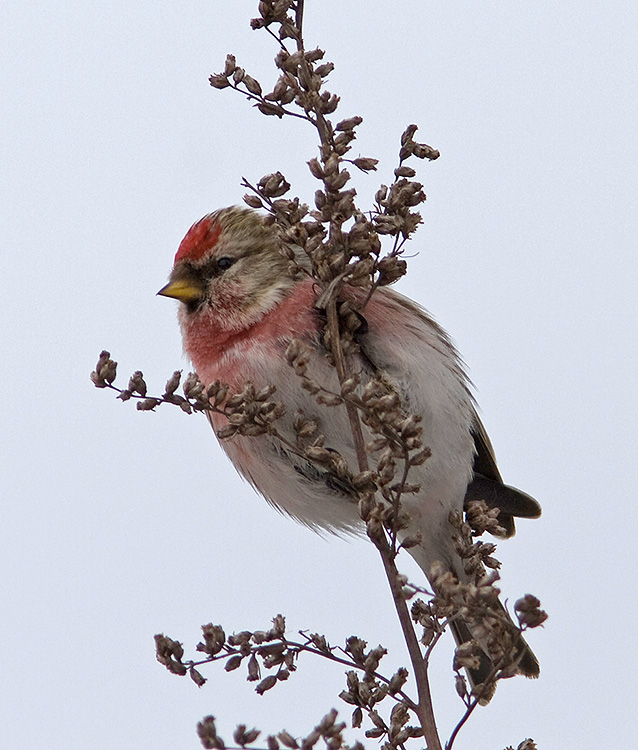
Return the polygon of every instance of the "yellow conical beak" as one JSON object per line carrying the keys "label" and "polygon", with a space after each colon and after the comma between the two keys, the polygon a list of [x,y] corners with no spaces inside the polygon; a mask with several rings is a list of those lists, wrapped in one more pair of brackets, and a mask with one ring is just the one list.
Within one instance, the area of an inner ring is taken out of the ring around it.
{"label": "yellow conical beak", "polygon": [[177,279],[171,281],[156,294],[177,299],[183,302],[190,302],[201,298],[204,291],[203,287],[193,279]]}

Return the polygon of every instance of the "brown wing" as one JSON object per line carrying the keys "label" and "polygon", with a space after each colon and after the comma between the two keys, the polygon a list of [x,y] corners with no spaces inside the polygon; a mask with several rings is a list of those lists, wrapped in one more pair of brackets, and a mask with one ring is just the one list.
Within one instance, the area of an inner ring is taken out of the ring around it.
{"label": "brown wing", "polygon": [[[524,517],[535,518],[540,516],[541,512],[540,506],[534,498],[512,487],[505,485],[498,470],[492,446],[479,417],[475,411],[472,432],[476,449],[474,464],[474,476],[467,489],[465,499],[465,508],[471,500],[484,500],[490,508],[499,508],[499,523],[504,529],[503,537],[511,537],[515,532],[514,517]],[[441,346],[452,355],[460,382],[464,384],[471,400],[470,384],[456,349],[443,329],[421,308],[415,303],[388,289],[377,292],[401,299],[402,306],[410,309],[421,322],[435,332]],[[365,316],[358,313],[360,324],[356,337],[360,347],[361,358],[371,372],[379,374],[380,370],[377,362],[368,353],[366,343],[368,325]]]}
{"label": "brown wing", "polygon": [[505,530],[504,537],[511,537],[515,532],[514,517],[531,518],[538,518],[541,514],[541,507],[535,499],[523,492],[510,486],[504,484],[497,466],[493,448],[479,417],[476,414],[474,427],[472,431],[476,449],[476,454],[474,462],[474,477],[468,486],[464,502],[466,509],[469,502],[475,500],[483,500],[491,508],[499,508],[499,523]]}

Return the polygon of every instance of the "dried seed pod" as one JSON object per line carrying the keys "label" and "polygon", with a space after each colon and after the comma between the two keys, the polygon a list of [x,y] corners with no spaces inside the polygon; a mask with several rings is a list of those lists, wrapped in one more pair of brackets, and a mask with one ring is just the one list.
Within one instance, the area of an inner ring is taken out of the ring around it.
{"label": "dried seed pod", "polygon": [[210,623],[201,627],[204,638],[204,642],[198,644],[197,649],[212,656],[220,652],[226,641],[226,637],[223,629],[221,626]]}
{"label": "dried seed pod", "polygon": [[261,96],[262,92],[262,88],[258,81],[252,77],[245,73],[242,77],[243,82],[247,90],[251,93],[257,96]]}
{"label": "dried seed pod", "polygon": [[230,82],[226,76],[221,74],[212,74],[209,78],[210,85],[217,89],[222,89],[230,86]]}
{"label": "dried seed pod", "polygon": [[279,197],[284,194],[290,189],[290,185],[281,172],[277,172],[265,176],[258,181],[258,186],[261,192],[265,197],[274,198]]}
{"label": "dried seed pod", "polygon": [[389,684],[388,688],[391,695],[396,694],[400,690],[406,682],[408,678],[409,674],[407,669],[400,667],[397,671],[392,677]]}
{"label": "dried seed pod", "polygon": [[413,152],[416,157],[421,159],[426,158],[429,160],[436,160],[440,155],[439,151],[426,144],[415,144]]}
{"label": "dried seed pod", "polygon": [[218,438],[222,440],[230,438],[237,434],[239,427],[232,425],[228,425],[224,427],[219,429],[216,433]]}
{"label": "dried seed pod", "polygon": [[291,750],[295,750],[300,747],[294,737],[289,733],[284,730],[278,733],[277,737],[283,745]]}
{"label": "dried seed pod", "polygon": [[263,402],[267,400],[276,390],[276,386],[269,384],[263,388],[255,394],[255,401],[259,402]]}
{"label": "dried seed pod", "polygon": [[146,396],[147,390],[147,386],[144,380],[143,375],[141,371],[136,371],[129,380],[128,389],[132,393],[137,393],[143,397]]}
{"label": "dried seed pod", "polygon": [[356,167],[365,172],[372,171],[376,171],[378,162],[378,160],[373,158],[367,157],[358,157],[353,160],[353,163]]}
{"label": "dried seed pod", "polygon": [[317,433],[318,425],[315,420],[307,420],[304,424],[297,432],[298,436],[302,438],[306,437],[310,437]]}
{"label": "dried seed pod", "polygon": [[412,140],[414,135],[418,129],[418,126],[414,124],[409,124],[401,136],[401,144],[405,145]]}
{"label": "dried seed pod", "polygon": [[141,401],[138,401],[136,405],[137,410],[144,411],[148,411],[152,410],[162,402],[158,399],[152,398],[148,398]]}
{"label": "dried seed pod", "polygon": [[213,716],[207,716],[197,724],[197,734],[204,748],[208,750],[224,750],[225,745],[221,739],[217,736],[215,724],[215,720]]}
{"label": "dried seed pod", "polygon": [[269,116],[275,115],[281,118],[285,113],[284,109],[280,106],[263,101],[257,104],[257,109],[263,114]]}
{"label": "dried seed pod", "polygon": [[321,190],[317,190],[314,197],[315,199],[315,206],[320,210],[326,206],[327,202],[327,197],[325,193]]}
{"label": "dried seed pod", "polygon": [[259,664],[255,655],[254,654],[250,657],[247,668],[248,672],[247,681],[257,681],[260,677],[260,671]]}
{"label": "dried seed pod", "polygon": [[329,463],[332,459],[332,452],[320,446],[309,446],[305,451],[305,455],[309,460],[324,464]]}
{"label": "dried seed pod", "polygon": [[547,620],[548,616],[546,612],[540,609],[540,600],[531,594],[527,594],[523,597],[515,602],[514,608],[518,619],[521,626],[533,628],[537,627],[542,624]]}
{"label": "dried seed pod", "polygon": [[337,131],[351,131],[358,126],[363,122],[363,118],[359,116],[354,116],[338,122],[334,129]]}
{"label": "dried seed pod", "polygon": [[244,202],[250,207],[256,209],[262,208],[264,204],[260,198],[256,195],[252,194],[245,194],[243,197]]}
{"label": "dried seed pod", "polygon": [[237,66],[236,65],[236,59],[234,55],[228,54],[225,61],[224,75],[228,76],[232,74],[235,70]]}
{"label": "dried seed pod", "polygon": [[224,669],[229,672],[234,670],[238,668],[241,664],[243,657],[239,654],[235,654],[228,659],[225,665]]}
{"label": "dried seed pod", "polygon": [[294,100],[298,93],[297,89],[295,87],[291,87],[284,92],[281,96],[279,100],[282,105],[286,105],[290,103]]}
{"label": "dried seed pod", "polygon": [[322,64],[315,69],[315,73],[322,78],[326,77],[333,71],[335,66],[332,62]]}
{"label": "dried seed pod", "polygon": [[248,731],[245,724],[239,724],[236,728],[233,734],[233,738],[237,745],[243,747],[255,741],[261,732],[255,729]]}
{"label": "dried seed pod", "polygon": [[406,165],[402,165],[394,170],[395,177],[400,178],[400,177],[407,178],[412,178],[416,175],[416,171],[412,168]]}
{"label": "dried seed pod", "polygon": [[188,671],[189,675],[198,687],[202,687],[206,682],[206,680],[200,672],[191,666]]}
{"label": "dried seed pod", "polygon": [[351,636],[346,641],[346,646],[345,650],[351,655],[355,663],[362,665],[365,658],[365,650],[367,646],[367,642],[356,636]]}
{"label": "dried seed pod", "polygon": [[331,394],[320,392],[318,392],[315,397],[315,399],[318,404],[333,407],[340,406],[343,402],[343,398],[336,394]]}
{"label": "dried seed pod", "polygon": [[184,394],[187,398],[196,399],[204,392],[204,386],[199,379],[195,372],[189,373],[185,382],[184,381],[183,390]]}
{"label": "dried seed pod", "polygon": [[307,61],[311,63],[315,62],[324,58],[325,53],[326,52],[318,48],[316,48],[313,50],[306,51],[304,56]]}
{"label": "dried seed pod", "polygon": [[480,648],[476,642],[472,641],[468,641],[461,644],[456,648],[454,656],[453,665],[453,670],[460,670],[461,668],[472,669],[478,669],[480,666]]}
{"label": "dried seed pod", "polygon": [[313,176],[321,180],[324,176],[324,171],[321,164],[319,160],[314,158],[307,162],[310,170]]}
{"label": "dried seed pod", "polygon": [[179,386],[181,378],[181,371],[175,371],[171,377],[167,382],[165,388],[165,396],[169,396],[173,395]]}
{"label": "dried seed pod", "polygon": [[323,92],[320,98],[318,108],[322,114],[330,114],[334,112],[338,106],[340,99],[341,98],[328,92]]}
{"label": "dried seed pod", "polygon": [[285,616],[279,614],[274,617],[272,621],[273,625],[272,631],[278,636],[283,636],[285,633]]}
{"label": "dried seed pod", "polygon": [[262,694],[268,690],[272,689],[276,685],[277,681],[276,676],[272,675],[268,675],[256,686],[255,690],[258,694]]}
{"label": "dried seed pod", "polygon": [[234,409],[242,407],[244,405],[245,397],[243,393],[241,394],[236,394],[232,396],[227,400],[225,405],[227,409]]}
{"label": "dried seed pod", "polygon": [[325,184],[328,190],[335,191],[341,190],[349,180],[351,176],[347,170],[343,170],[337,173],[333,176],[327,176],[324,181]]}
{"label": "dried seed pod", "polygon": [[102,365],[98,371],[100,379],[104,381],[109,384],[113,383],[116,377],[117,369],[117,363],[111,359],[107,359],[105,363]]}

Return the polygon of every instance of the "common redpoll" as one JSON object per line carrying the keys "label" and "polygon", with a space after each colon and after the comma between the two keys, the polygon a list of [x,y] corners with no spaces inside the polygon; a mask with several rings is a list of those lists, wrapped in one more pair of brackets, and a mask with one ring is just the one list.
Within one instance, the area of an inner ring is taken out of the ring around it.
{"label": "common redpoll", "polygon": [[[294,414],[300,410],[317,421],[327,449],[337,451],[357,473],[357,463],[349,420],[344,408],[320,408],[287,361],[285,352],[293,340],[304,341],[309,353],[308,371],[313,380],[337,393],[341,392],[334,367],[328,361],[322,336],[326,321],[316,307],[318,284],[307,275],[292,276],[276,232],[254,211],[235,207],[218,210],[194,224],[179,245],[169,283],[158,293],[181,300],[179,315],[185,351],[205,387],[219,380],[239,392],[249,380],[258,390],[273,383],[277,397],[288,409],[277,423],[277,431],[286,438],[286,444],[269,435],[251,436],[237,434],[221,444],[237,470],[274,506],[312,528],[340,532],[356,531],[362,524],[353,493],[320,464],[313,463],[290,448],[295,445]],[[410,481],[420,485],[420,490],[401,499],[410,523],[404,535],[421,540],[408,550],[428,577],[434,562],[454,573],[461,582],[469,580],[451,538],[450,511],[461,513],[468,498],[484,499],[490,508],[498,508],[502,537],[514,534],[514,516],[539,517],[541,508],[533,498],[502,483],[491,446],[478,416],[461,361],[447,335],[433,319],[414,302],[384,286],[375,290],[360,313],[362,324],[356,334],[357,351],[353,368],[365,378],[380,377],[400,396],[407,411],[421,416],[423,444],[431,450],[430,458],[410,471]],[[539,674],[538,662],[523,640],[519,647],[517,671],[533,678]],[[457,619],[451,625],[459,644],[473,637],[464,621]],[[492,664],[484,657],[480,668],[469,670],[474,683],[483,682]],[[348,293],[355,304],[367,299],[367,290],[350,287]],[[227,424],[223,414],[208,414],[216,432]]]}

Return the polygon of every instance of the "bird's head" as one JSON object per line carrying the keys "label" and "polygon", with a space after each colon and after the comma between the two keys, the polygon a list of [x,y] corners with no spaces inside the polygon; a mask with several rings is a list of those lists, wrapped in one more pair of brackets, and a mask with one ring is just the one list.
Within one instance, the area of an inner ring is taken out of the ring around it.
{"label": "bird's head", "polygon": [[288,262],[281,252],[281,247],[274,229],[265,223],[263,217],[255,211],[238,207],[222,208],[202,218],[189,229],[178,249],[168,283],[157,294],[178,299],[182,303],[180,316],[184,322],[203,316],[214,316],[219,327],[226,330],[238,330],[250,326],[281,301],[294,282],[288,271]]}

